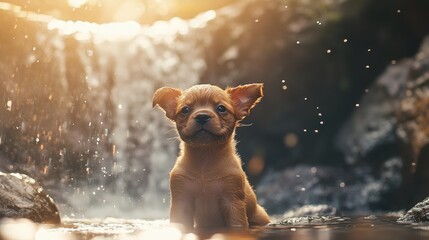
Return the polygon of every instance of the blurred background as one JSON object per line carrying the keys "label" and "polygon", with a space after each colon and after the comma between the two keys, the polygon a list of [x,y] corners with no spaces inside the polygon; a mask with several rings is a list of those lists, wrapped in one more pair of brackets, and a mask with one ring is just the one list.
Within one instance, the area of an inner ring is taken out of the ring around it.
{"label": "blurred background", "polygon": [[407,208],[428,195],[429,165],[429,40],[426,40],[429,2],[422,0],[307,0],[125,0],[2,1],[0,6],[0,171],[25,173],[41,182],[59,205],[62,216],[99,217],[113,216],[147,218],[167,217],[169,203],[168,175],[178,151],[178,142],[173,127],[158,109],[151,109],[152,92],[163,86],[186,88],[198,83],[211,83],[223,87],[263,81],[265,97],[244,122],[253,125],[237,129],[238,150],[244,162],[243,166],[258,193],[260,201],[272,215],[307,204],[327,204],[351,215],[364,212],[395,211]]}

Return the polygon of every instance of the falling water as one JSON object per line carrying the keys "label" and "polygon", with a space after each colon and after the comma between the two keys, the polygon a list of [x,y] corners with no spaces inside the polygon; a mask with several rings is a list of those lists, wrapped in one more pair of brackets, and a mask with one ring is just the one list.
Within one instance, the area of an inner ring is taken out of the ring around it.
{"label": "falling water", "polygon": [[[175,18],[167,22],[157,22],[150,26],[142,26],[134,22],[100,24],[65,21],[44,17],[30,20],[36,22],[36,32],[19,31],[20,23],[27,24],[30,16],[15,8],[14,17],[20,19],[9,29],[15,29],[13,36],[33,40],[33,46],[23,50],[27,74],[19,68],[20,76],[9,74],[4,89],[11,114],[7,116],[13,126],[20,120],[23,126],[15,132],[30,143],[34,154],[29,154],[27,164],[20,165],[22,169],[41,175],[47,184],[59,190],[61,196],[58,201],[63,215],[82,217],[126,216],[131,217],[167,217],[169,197],[168,192],[168,173],[174,163],[177,147],[173,128],[160,111],[152,109],[152,96],[155,90],[161,86],[186,87],[198,83],[205,66],[202,47],[207,40],[201,32],[197,35],[194,31],[203,27],[217,15],[213,10],[188,21]],[[55,105],[23,104],[22,94],[18,94],[14,91],[27,87],[30,80],[46,84],[44,92],[40,94],[27,90],[34,100],[45,99]],[[49,126],[38,126],[29,130],[24,130],[32,116],[18,118],[17,113],[29,107],[37,124],[43,112],[48,112],[42,122]],[[55,78],[54,86],[39,73],[39,78],[32,78],[31,68],[40,68],[40,63],[46,63],[43,68],[53,72],[48,78]],[[13,154],[4,147],[5,158],[16,158],[18,162],[27,162],[22,155]],[[0,135],[3,143],[14,134],[2,129]],[[2,5],[3,10],[10,11],[12,6]],[[13,85],[14,81],[24,83]]]}

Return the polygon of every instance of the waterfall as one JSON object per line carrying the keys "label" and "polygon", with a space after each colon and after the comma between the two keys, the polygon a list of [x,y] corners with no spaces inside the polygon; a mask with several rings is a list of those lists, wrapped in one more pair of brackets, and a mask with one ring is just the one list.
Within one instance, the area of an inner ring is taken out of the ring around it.
{"label": "waterfall", "polygon": [[[4,44],[20,50],[9,51],[0,62],[0,66],[7,66],[5,57],[21,54],[24,58],[13,61],[15,67],[9,66],[11,72],[3,71],[0,75],[3,84],[0,89],[8,108],[0,120],[6,126],[0,129],[0,158],[11,160],[10,171],[20,169],[43,180],[48,186],[57,191],[53,195],[58,197],[61,214],[74,217],[119,217],[152,218],[167,217],[169,203],[168,174],[177,156],[178,143],[173,125],[164,117],[162,111],[152,108],[152,95],[157,88],[164,86],[185,88],[198,83],[206,66],[203,47],[209,40],[202,28],[217,15],[212,10],[188,21],[177,18],[168,21],[160,21],[148,26],[142,26],[135,22],[126,22],[102,24],[65,21],[25,12],[11,5],[3,4],[0,11],[2,17],[10,20],[1,24],[15,39],[5,40]],[[10,145],[20,139],[27,142],[11,150]],[[25,39],[21,46],[16,38]],[[30,113],[22,117],[22,110]]]}

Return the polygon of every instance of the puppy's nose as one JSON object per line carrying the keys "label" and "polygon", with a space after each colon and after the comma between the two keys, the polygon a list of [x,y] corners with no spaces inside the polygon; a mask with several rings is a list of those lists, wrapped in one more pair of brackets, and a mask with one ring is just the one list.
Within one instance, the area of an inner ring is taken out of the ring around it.
{"label": "puppy's nose", "polygon": [[202,125],[203,125],[209,121],[211,117],[210,115],[206,114],[198,114],[194,119],[196,122]]}

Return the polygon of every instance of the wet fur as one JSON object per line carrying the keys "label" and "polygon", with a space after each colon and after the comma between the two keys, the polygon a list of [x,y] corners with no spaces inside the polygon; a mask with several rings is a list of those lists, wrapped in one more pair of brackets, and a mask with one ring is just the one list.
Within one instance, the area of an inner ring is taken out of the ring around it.
{"label": "wet fur", "polygon": [[[154,94],[153,105],[159,105],[165,112],[167,117],[176,123],[176,127],[181,139],[181,151],[175,165],[170,174],[170,189],[171,195],[170,222],[182,224],[189,229],[195,227],[201,228],[214,227],[235,227],[246,228],[250,226],[262,226],[269,223],[269,218],[265,210],[257,203],[255,194],[242,168],[242,163],[236,151],[234,136],[236,126],[262,98],[262,84],[250,84],[224,90],[213,85],[197,85],[185,91],[173,88],[161,88]],[[195,119],[198,114],[205,114],[211,118],[205,125],[199,124]],[[226,108],[226,112],[221,112],[217,109],[220,104]],[[186,107],[190,109],[188,114],[181,110]]]}

